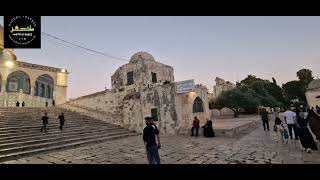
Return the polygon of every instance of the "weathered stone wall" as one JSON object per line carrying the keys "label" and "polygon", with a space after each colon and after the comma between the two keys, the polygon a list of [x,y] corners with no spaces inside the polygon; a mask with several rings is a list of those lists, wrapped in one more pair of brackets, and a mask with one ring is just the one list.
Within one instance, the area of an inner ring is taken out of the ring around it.
{"label": "weathered stone wall", "polygon": [[158,122],[158,127],[161,133],[166,134],[173,134],[177,133],[175,128],[179,126],[178,123],[178,118],[175,101],[176,95],[176,88],[175,84],[167,84],[165,85],[150,89],[146,89],[143,91],[141,93],[142,115],[145,117],[147,116],[151,116],[151,110],[152,108],[156,108],[158,112],[159,121]]}
{"label": "weathered stone wall", "polygon": [[[100,112],[105,115],[109,117],[101,119],[107,121],[110,123],[114,123],[119,125],[123,125],[123,101],[122,101],[124,94],[123,92],[117,92],[113,90],[106,90],[108,91],[103,91],[89,95],[77,98],[68,102],[67,104],[70,105],[78,107],[73,109],[75,111],[79,110],[80,107],[87,110],[88,111]],[[98,117],[92,116],[96,118]]]}
{"label": "weathered stone wall", "polygon": [[121,117],[120,115],[119,118],[115,118],[113,117],[118,117],[118,115],[113,115],[115,114],[108,113],[101,111],[100,111],[86,107],[73,104],[67,103],[63,104],[58,106],[61,108],[62,108],[76,112],[80,113],[80,114],[95,118],[96,119],[98,119],[108,123],[115,124],[120,126],[124,125],[118,120],[122,118]]}
{"label": "weathered stone wall", "polygon": [[[154,61],[139,61],[135,63],[129,63],[120,67],[112,76],[111,78],[112,84],[112,89],[127,90],[132,89],[136,89],[134,90],[139,91],[145,88],[149,88],[161,85],[166,81],[173,82],[174,80],[173,72],[173,68],[167,65],[162,64]],[[130,85],[127,85],[127,73],[131,71],[133,71],[133,74],[134,84]],[[153,83],[152,81],[152,77],[151,72],[156,73],[157,75],[157,83]]]}
{"label": "weathered stone wall", "polygon": [[[178,132],[181,134],[189,133],[190,129],[191,129],[193,120],[196,115],[199,120],[200,120],[200,124],[201,126],[205,124],[206,120],[206,119],[210,117],[209,110],[207,94],[207,87],[197,86],[193,92],[178,94],[176,100],[176,107],[178,114]],[[200,97],[203,103],[203,108],[204,112],[200,113],[193,113],[193,103],[196,98],[196,97]]]}

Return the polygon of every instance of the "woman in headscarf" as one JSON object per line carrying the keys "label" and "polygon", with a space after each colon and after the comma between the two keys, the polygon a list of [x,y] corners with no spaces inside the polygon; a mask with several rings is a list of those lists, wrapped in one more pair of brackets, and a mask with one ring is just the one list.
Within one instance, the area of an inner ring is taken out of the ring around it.
{"label": "woman in headscarf", "polygon": [[307,119],[308,119],[309,126],[311,130],[316,137],[316,139],[320,145],[320,116],[311,109],[308,109],[308,115]]}
{"label": "woman in headscarf", "polygon": [[208,118],[206,124],[201,128],[204,128],[204,136],[207,137],[213,137],[215,136],[212,125],[212,121],[209,119]]}
{"label": "woman in headscarf", "polygon": [[297,123],[299,134],[299,138],[302,145],[309,154],[312,150],[318,150],[317,146],[308,128],[308,112],[307,112],[305,107],[302,107],[300,113],[299,111],[299,116],[297,116]]}
{"label": "woman in headscarf", "polygon": [[284,134],[284,128],[285,130],[283,123],[279,117],[278,114],[276,114],[274,129],[277,133],[277,143],[281,142],[282,143],[286,142],[287,144],[288,142],[288,140],[284,141],[284,137],[283,132]]}

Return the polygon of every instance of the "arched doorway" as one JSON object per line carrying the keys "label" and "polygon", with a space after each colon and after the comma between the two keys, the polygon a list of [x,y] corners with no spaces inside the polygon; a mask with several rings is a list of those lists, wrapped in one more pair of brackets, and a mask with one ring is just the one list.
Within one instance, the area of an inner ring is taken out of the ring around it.
{"label": "arched doorway", "polygon": [[53,99],[53,92],[54,82],[52,77],[48,75],[45,74],[38,77],[35,82],[35,96],[38,96],[46,98]]}
{"label": "arched doorway", "polygon": [[203,106],[203,102],[199,96],[194,100],[193,107],[193,113],[205,112],[204,111]]}
{"label": "arched doorway", "polygon": [[17,71],[10,73],[7,78],[7,83],[6,88],[7,92],[19,92],[21,91],[26,94],[30,94],[30,79],[28,75],[25,72],[21,71]]}

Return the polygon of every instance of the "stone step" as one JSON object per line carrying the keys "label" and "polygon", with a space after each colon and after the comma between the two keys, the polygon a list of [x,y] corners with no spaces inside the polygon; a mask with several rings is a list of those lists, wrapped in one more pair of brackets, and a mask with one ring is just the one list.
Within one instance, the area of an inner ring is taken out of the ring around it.
{"label": "stone step", "polygon": [[[131,135],[137,135],[137,133],[133,133],[117,125],[106,123],[100,120],[83,115],[78,113],[57,108],[0,108],[0,162],[3,161],[10,160],[43,152],[47,152],[61,149],[72,148],[92,143],[101,142],[118,138],[127,137]],[[46,133],[41,133],[40,130],[42,126],[42,122],[41,118],[44,114],[44,112],[47,112],[49,117],[48,132]],[[62,111],[64,113],[66,121],[64,125],[64,130],[61,132],[59,128],[59,122],[58,117]]]}
{"label": "stone step", "polygon": [[[47,148],[45,147],[55,146],[67,143],[73,143],[73,142],[89,140],[94,139],[98,139],[103,137],[107,137],[112,135],[115,133],[107,133],[109,134],[105,134],[101,135],[102,134],[94,135],[90,135],[83,137],[79,137],[67,139],[58,140],[36,144],[28,145],[17,147],[10,148],[4,149],[0,149],[0,155],[3,155],[17,152],[26,151],[34,149]],[[117,133],[116,133],[117,135],[119,134]]]}
{"label": "stone step", "polygon": [[[4,115],[0,116],[0,120],[10,120],[21,119],[19,120],[24,119],[41,119],[42,116],[43,118],[43,114],[35,115],[20,115],[16,114],[18,115]],[[70,118],[78,118],[89,119],[93,119],[93,118],[81,116],[78,114],[65,114],[65,117]],[[49,114],[48,116],[50,119],[54,119],[58,118],[59,114],[53,115]]]}
{"label": "stone step", "polygon": [[14,142],[23,141],[41,138],[44,137],[58,136],[62,134],[63,133],[64,135],[73,134],[84,133],[88,132],[105,131],[111,131],[124,130],[126,129],[118,128],[100,128],[102,129],[95,128],[87,129],[82,128],[78,129],[71,129],[63,130],[63,132],[59,131],[61,130],[49,131],[46,133],[37,132],[33,134],[21,135],[13,136],[9,136],[0,138],[0,144],[3,143],[7,143]]}
{"label": "stone step", "polygon": [[129,131],[121,129],[119,130],[115,130],[111,131],[107,130],[103,130],[92,132],[93,131],[87,132],[85,132],[69,134],[60,133],[59,135],[50,136],[47,138],[34,139],[30,139],[22,141],[16,141],[8,143],[6,143],[0,142],[0,150],[3,149],[11,148],[16,147],[30,145],[48,142],[57,141],[64,139],[71,139],[77,137],[85,137],[89,135],[91,136],[96,135],[100,135],[102,136],[111,134],[115,135],[116,134],[126,133]]}
{"label": "stone step", "polygon": [[[42,127],[42,122],[38,122],[36,123],[25,124],[17,125],[9,125],[1,126],[0,124],[0,132],[7,132],[11,130],[29,129],[33,129],[37,128],[38,129]],[[100,122],[92,122],[82,121],[76,122],[72,121],[74,122],[65,122],[65,124],[63,125],[71,127],[83,125],[107,125],[106,123]],[[55,127],[60,125],[60,123],[58,122],[50,123],[49,121],[48,127]]]}
{"label": "stone step", "polygon": [[1,162],[18,159],[23,157],[27,157],[33,155],[45,152],[50,152],[58,150],[74,148],[79,147],[85,145],[89,145],[95,143],[99,143],[112,140],[118,139],[122,138],[137,135],[134,133],[127,133],[125,134],[117,135],[88,140],[81,141],[70,143],[65,143],[67,144],[53,146],[42,148],[35,149],[13,153],[8,154],[4,155],[0,155],[0,162]]}
{"label": "stone step", "polygon": [[[117,127],[107,126],[108,125],[104,126],[99,125],[93,126],[89,126],[90,125],[86,126],[82,126],[71,128],[67,127],[69,126],[64,127],[65,132],[66,131],[70,131],[91,129],[95,129],[110,128],[116,128],[121,129],[121,127]],[[19,131],[8,133],[9,132],[0,134],[0,138],[14,136],[18,135],[33,134],[40,133],[40,127],[38,130],[28,131]],[[48,132],[60,132],[60,131],[57,126],[56,128],[51,129],[49,128]]]}
{"label": "stone step", "polygon": [[[41,130],[39,129],[43,126],[39,125],[36,125],[38,126],[33,126],[29,128],[19,128],[4,130],[0,130],[0,136],[1,134],[14,133],[26,132],[35,131],[37,129]],[[93,124],[65,124],[65,127],[74,128],[72,127],[89,126],[97,126],[95,127],[102,126],[107,126],[107,124],[97,124],[91,123]],[[49,129],[52,128],[58,128],[59,126],[59,124],[49,124],[51,125],[47,126]]]}

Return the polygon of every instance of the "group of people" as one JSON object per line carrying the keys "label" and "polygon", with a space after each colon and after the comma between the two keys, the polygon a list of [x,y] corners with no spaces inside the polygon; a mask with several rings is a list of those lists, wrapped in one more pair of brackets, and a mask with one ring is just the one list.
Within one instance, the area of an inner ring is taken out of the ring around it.
{"label": "group of people", "polygon": [[[313,108],[308,108],[304,106],[293,108],[289,107],[283,114],[284,118],[284,122],[280,119],[278,113],[276,113],[275,121],[274,125],[274,129],[278,134],[278,138],[277,142],[281,141],[283,143],[288,143],[288,139],[300,140],[301,145],[302,145],[306,152],[310,153],[312,149],[313,150],[319,150],[311,132],[315,135],[316,139],[320,146],[320,117],[317,113]],[[269,125],[268,121],[269,121],[268,113],[266,110],[262,110],[260,113],[263,124],[264,130],[269,130]],[[311,130],[310,133],[308,126]],[[315,107],[318,108],[320,107]]]}
{"label": "group of people", "polygon": [[[52,100],[52,105],[54,108],[55,104],[55,100]],[[48,107],[48,103],[49,104],[46,100],[45,106]]]}
{"label": "group of people", "polygon": [[[47,113],[46,111],[43,117],[42,115],[41,121],[42,119],[42,123],[41,132],[47,132],[48,128],[49,118]],[[58,118],[60,122],[60,124],[59,128],[62,132],[65,121],[64,113],[61,113],[58,117]]]}
{"label": "group of people", "polygon": [[[16,107],[19,107],[20,106],[20,102],[18,100],[16,103]],[[23,108],[25,106],[25,102],[23,101],[21,105],[22,105]]]}
{"label": "group of people", "polygon": [[[16,107],[19,107],[20,106],[20,102],[18,100],[16,103]],[[55,102],[56,101],[52,100],[52,106],[55,106]],[[25,102],[23,101],[21,105],[22,105],[23,108],[25,106]],[[46,101],[45,106],[48,107],[48,102],[47,103]]]}
{"label": "group of people", "polygon": [[[206,125],[202,126],[203,130],[203,133],[205,137],[213,137],[215,136],[212,125],[212,121],[209,119],[207,119]],[[195,137],[199,137],[198,136],[200,125],[200,121],[197,117],[196,115],[193,122],[193,125],[191,129],[191,136],[194,136],[194,130],[195,132]]]}
{"label": "group of people", "polygon": [[[143,141],[145,146],[147,157],[149,164],[160,164],[160,158],[158,150],[162,147],[161,146],[159,134],[159,130],[156,125],[153,117],[146,117],[145,120],[146,127],[143,130]],[[215,137],[214,132],[212,126],[212,121],[208,119],[207,120],[206,124],[201,128],[204,128],[204,136],[207,137]],[[200,122],[199,119],[195,116],[193,123],[192,130],[191,128],[192,134],[193,137],[194,135],[194,129],[196,132],[196,138],[198,135],[199,130],[200,126]]]}

